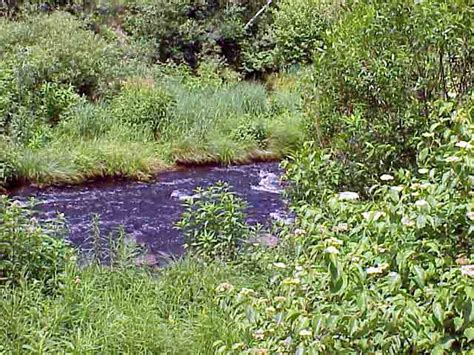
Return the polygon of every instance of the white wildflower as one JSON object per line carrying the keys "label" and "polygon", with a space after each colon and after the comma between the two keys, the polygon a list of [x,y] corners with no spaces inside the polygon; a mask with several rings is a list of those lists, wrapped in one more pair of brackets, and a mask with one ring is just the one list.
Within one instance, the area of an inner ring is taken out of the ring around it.
{"label": "white wildflower", "polygon": [[359,198],[359,194],[355,192],[346,191],[344,192],[340,192],[339,195],[339,200],[358,200]]}
{"label": "white wildflower", "polygon": [[414,226],[414,221],[409,218],[405,216],[403,218],[402,216],[401,222],[403,225],[408,226]]}
{"label": "white wildflower", "polygon": [[467,218],[471,220],[474,220],[474,211],[470,211],[466,213]]}
{"label": "white wildflower", "polygon": [[299,335],[304,337],[309,336],[313,335],[312,334],[312,332],[311,331],[307,329],[304,329],[300,331],[299,334]]}
{"label": "white wildflower", "polygon": [[376,221],[381,217],[385,215],[385,213],[380,211],[368,211],[370,212],[366,212],[362,213],[363,217],[368,221]]}
{"label": "white wildflower", "polygon": [[366,272],[368,275],[381,274],[389,267],[389,264],[385,263],[379,266],[375,267],[370,267],[366,269]]}
{"label": "white wildflower", "polygon": [[273,264],[276,268],[283,269],[285,269],[287,267],[285,263],[281,262],[277,262]]}
{"label": "white wildflower", "polygon": [[300,236],[305,234],[306,233],[303,229],[297,228],[299,229],[295,229],[294,232],[295,236]]}
{"label": "white wildflower", "polygon": [[394,177],[391,175],[388,174],[384,174],[380,176],[380,180],[385,181],[390,181],[394,180]]}
{"label": "white wildflower", "polygon": [[333,227],[332,230],[333,232],[338,233],[344,232],[348,230],[349,228],[348,224],[346,223],[339,223],[338,225]]}
{"label": "white wildflower", "polygon": [[415,201],[415,206],[422,208],[425,207],[429,206],[428,202],[426,200],[422,199]]}
{"label": "white wildflower", "polygon": [[462,275],[472,277],[474,277],[474,265],[464,265],[462,266],[461,267],[461,271]]}
{"label": "white wildflower", "polygon": [[330,246],[325,249],[325,253],[329,254],[333,254],[335,255],[339,254],[339,250],[335,247],[334,246]]}
{"label": "white wildflower", "polygon": [[277,310],[272,306],[268,307],[266,309],[267,314],[268,313],[273,313]]}
{"label": "white wildflower", "polygon": [[243,288],[242,288],[240,292],[241,295],[246,296],[254,296],[256,294],[254,290],[253,289]]}
{"label": "white wildflower", "polygon": [[254,339],[259,340],[263,340],[265,336],[264,331],[261,329],[259,329],[255,331],[253,335]]}
{"label": "white wildflower", "polygon": [[445,161],[449,163],[452,163],[461,161],[461,158],[460,158],[456,156],[451,156],[445,159]]}
{"label": "white wildflower", "polygon": [[391,187],[391,190],[398,192],[404,191],[403,190],[404,187],[400,185],[399,186],[395,186]]}
{"label": "white wildflower", "polygon": [[463,149],[471,149],[472,147],[472,145],[468,142],[464,141],[460,141],[456,143],[455,146]]}
{"label": "white wildflower", "polygon": [[469,259],[468,259],[464,256],[460,256],[456,259],[456,263],[459,265],[468,265],[469,263]]}

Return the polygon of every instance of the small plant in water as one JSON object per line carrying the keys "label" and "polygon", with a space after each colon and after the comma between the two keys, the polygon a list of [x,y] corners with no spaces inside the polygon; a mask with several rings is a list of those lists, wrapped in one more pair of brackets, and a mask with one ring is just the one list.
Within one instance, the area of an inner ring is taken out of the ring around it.
{"label": "small plant in water", "polygon": [[185,211],[176,226],[184,233],[186,249],[197,255],[209,258],[217,258],[232,259],[236,256],[242,241],[248,238],[249,232],[249,227],[245,221],[245,213],[246,203],[234,193],[230,191],[229,185],[223,182],[219,182],[207,189],[197,188],[194,197],[185,201]]}
{"label": "small plant in water", "polygon": [[117,267],[124,267],[134,265],[138,257],[145,252],[135,241],[128,238],[123,226],[120,226],[117,231],[104,235],[100,231],[100,216],[96,214],[92,216],[91,227],[91,233],[89,237],[91,244],[90,248],[86,252],[86,262],[96,264],[105,264],[112,268]]}

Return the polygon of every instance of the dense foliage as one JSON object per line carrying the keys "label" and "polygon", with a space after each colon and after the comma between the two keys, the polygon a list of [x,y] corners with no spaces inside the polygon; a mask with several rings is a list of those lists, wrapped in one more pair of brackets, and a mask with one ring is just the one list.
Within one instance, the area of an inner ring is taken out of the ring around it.
{"label": "dense foliage", "polygon": [[187,208],[177,226],[182,230],[185,240],[185,247],[194,254],[207,258],[235,258],[245,241],[248,236],[247,227],[245,220],[245,203],[238,197],[233,192],[229,191],[229,186],[225,183],[221,182],[205,190],[199,188],[195,190],[195,194],[189,197],[185,203]]}
{"label": "dense foliage", "polygon": [[[325,37],[326,48],[316,61],[314,77],[316,87],[309,99],[309,107],[318,117],[315,129],[320,143],[339,150],[347,169],[355,171],[348,178],[353,180],[347,183],[355,184],[368,178],[375,178],[387,170],[413,163],[418,138],[433,122],[430,118],[436,100],[463,96],[472,88],[473,68],[472,7],[465,1],[446,2],[442,1],[412,2],[401,0],[382,3],[378,1],[356,2],[350,5],[350,9],[337,19]],[[363,172],[363,176],[358,175],[356,171]]]}
{"label": "dense foliage", "polygon": [[62,275],[66,270],[69,258],[73,255],[63,239],[64,235],[60,224],[56,222],[46,226],[41,224],[35,219],[31,210],[31,206],[23,207],[16,203],[9,202],[5,197],[1,197],[0,204],[0,283],[10,285],[17,285],[23,282],[38,281],[44,283],[45,289],[53,289],[58,286]]}
{"label": "dense foliage", "polygon": [[[6,198],[0,199],[0,340],[0,352],[127,352],[259,354],[378,353],[472,354],[474,347],[474,176],[473,7],[467,0],[379,1],[284,0],[268,2],[266,10],[245,27],[266,1],[137,1],[86,8],[60,2],[41,15],[35,6],[18,6],[0,20],[0,98],[0,187],[24,180],[39,183],[79,182],[97,176],[122,176],[145,178],[158,169],[177,163],[243,162],[283,157],[285,194],[296,221],[264,230],[246,223],[245,204],[225,183],[198,190],[184,202],[186,210],[178,224],[186,240],[187,256],[160,270],[141,266],[123,244],[124,235],[103,239],[97,229],[92,238],[91,263],[78,267],[72,252],[62,241],[58,223],[39,224],[30,209]],[[265,245],[262,236],[270,236],[278,245]],[[265,79],[264,83],[247,80],[251,77]]]}

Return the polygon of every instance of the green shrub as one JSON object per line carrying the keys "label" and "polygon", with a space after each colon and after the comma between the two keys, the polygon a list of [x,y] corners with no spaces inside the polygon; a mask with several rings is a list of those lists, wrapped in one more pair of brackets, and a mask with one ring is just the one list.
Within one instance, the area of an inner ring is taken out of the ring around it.
{"label": "green shrub", "polygon": [[[326,168],[318,174],[318,168],[307,164],[332,167],[336,158],[323,151],[307,160],[298,159],[288,164],[290,180],[299,185],[293,201],[297,224],[284,232],[281,250],[265,261],[270,272],[268,286],[259,291],[244,289],[221,293],[220,304],[234,320],[231,326],[253,335],[253,341],[242,346],[242,350],[290,353],[312,351],[327,353],[469,353],[474,344],[474,290],[472,280],[474,276],[473,226],[472,178],[474,139],[472,97],[460,106],[445,102],[435,105],[439,108],[432,118],[436,123],[424,134],[419,146],[418,165],[413,171],[402,169],[395,174],[383,174],[375,185],[370,186],[369,198],[363,199],[354,192],[341,190],[338,181],[332,182],[331,168]],[[223,345],[219,350],[224,353],[231,347]],[[336,164],[335,175],[340,173]],[[314,188],[306,194],[312,183]]]}
{"label": "green shrub", "polygon": [[62,86],[56,83],[47,82],[42,85],[39,91],[42,101],[42,109],[44,117],[46,117],[48,123],[53,124],[58,122],[62,114],[66,112],[79,103],[80,97],[74,91],[74,87],[70,85],[68,86]]}
{"label": "green shrub", "polygon": [[175,0],[171,1],[161,0],[156,2],[131,6],[125,17],[124,28],[135,37],[149,41],[155,46],[154,57],[162,62],[172,61],[176,63],[184,63],[194,68],[198,67],[202,57],[210,56],[219,57],[223,56],[228,63],[235,63],[238,59],[238,42],[243,33],[244,8],[234,4],[206,3],[195,3],[191,4],[182,0]]}
{"label": "green shrub", "polygon": [[365,175],[374,179],[384,171],[413,163],[415,157],[416,137],[429,127],[432,104],[437,99],[464,95],[472,84],[472,37],[467,29],[472,27],[472,8],[464,1],[453,2],[431,1],[410,2],[402,1],[381,2],[375,1],[348,2],[349,9],[333,25],[324,40],[327,46],[322,55],[317,56],[314,75],[315,93],[308,96],[308,107],[316,117],[316,131],[321,144],[330,146],[355,163],[369,163]]}
{"label": "green shrub", "polygon": [[9,114],[14,104],[14,95],[13,86],[14,78],[13,71],[4,63],[0,61],[0,135],[7,133],[7,125],[9,118]]}
{"label": "green shrub", "polygon": [[17,84],[23,90],[35,89],[45,82],[52,82],[59,84],[72,85],[77,93],[92,96],[96,95],[100,84],[111,80],[112,70],[120,60],[118,47],[108,43],[84,28],[81,22],[64,12],[56,12],[50,15],[40,15],[32,16],[18,22],[0,21],[0,40],[2,47],[0,54],[0,60],[10,60],[17,79]]}
{"label": "green shrub", "polygon": [[199,188],[195,190],[195,195],[186,200],[184,204],[186,209],[181,218],[178,224],[178,228],[182,231],[185,239],[185,247],[193,254],[207,258],[219,258],[230,259],[235,258],[242,243],[248,236],[248,227],[245,221],[245,203],[231,191],[226,183],[218,183],[205,190]]}
{"label": "green shrub", "polygon": [[323,11],[323,1],[319,0],[284,0],[277,3],[278,8],[274,12],[274,21],[273,25],[276,45],[276,55],[280,64],[284,66],[292,64],[299,64],[312,62],[315,51],[320,50],[323,46],[323,34],[327,26]]}
{"label": "green shrub", "polygon": [[132,126],[146,126],[156,134],[158,134],[160,130],[167,122],[170,117],[171,112],[175,105],[175,98],[163,89],[157,88],[152,84],[150,85],[138,82],[136,83],[132,82],[125,86],[121,93],[111,101],[111,112],[116,119]]}
{"label": "green shrub", "polygon": [[16,163],[16,153],[13,145],[5,140],[4,141],[0,135],[0,152],[2,153],[0,157],[0,191],[2,186],[6,186],[11,181],[15,180],[17,172],[15,167]]}
{"label": "green shrub", "polygon": [[[2,282],[11,285],[17,285],[25,281],[42,281],[47,288],[53,288],[57,286],[68,264],[72,253],[62,238],[61,225],[53,223],[46,226],[40,224],[35,218],[32,209],[23,207],[17,202],[11,202],[5,196],[0,198],[0,278]],[[51,235],[58,235],[57,238]]]}
{"label": "green shrub", "polygon": [[312,142],[305,142],[302,148],[288,157],[288,159],[283,161],[282,165],[285,170],[285,180],[289,182],[286,191],[287,195],[296,203],[301,201],[309,204],[316,203],[329,192],[339,189],[344,190],[344,185],[341,180],[346,176],[350,176],[350,174],[346,174],[337,158],[333,156],[330,151],[320,149]]}
{"label": "green shrub", "polygon": [[95,98],[101,94],[117,76],[117,68],[121,63],[120,47],[106,41],[84,28],[84,24],[65,12],[56,12],[49,15],[29,15],[14,21],[0,19],[0,41],[2,45],[0,53],[0,130],[10,135],[18,142],[28,144],[35,132],[43,130],[39,126],[43,123],[49,125],[56,124],[64,113],[81,100],[80,96]]}

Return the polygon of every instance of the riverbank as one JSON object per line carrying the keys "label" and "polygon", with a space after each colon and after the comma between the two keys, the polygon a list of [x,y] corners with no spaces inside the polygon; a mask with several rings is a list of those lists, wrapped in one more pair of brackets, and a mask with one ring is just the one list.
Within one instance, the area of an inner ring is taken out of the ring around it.
{"label": "riverbank", "polygon": [[233,158],[229,161],[220,160],[219,157],[206,154],[199,155],[182,156],[173,163],[166,162],[158,158],[148,161],[147,164],[131,164],[127,165],[137,170],[118,170],[114,171],[106,169],[100,169],[101,165],[97,164],[93,169],[85,173],[75,172],[74,174],[72,169],[65,172],[54,174],[51,171],[43,173],[37,170],[28,172],[32,175],[27,175],[10,182],[8,186],[0,187],[0,193],[10,195],[21,189],[28,187],[41,189],[53,186],[57,187],[88,184],[100,182],[110,182],[127,180],[142,181],[150,181],[156,178],[163,173],[184,170],[197,167],[207,167],[237,165],[245,165],[255,163],[275,162],[280,160],[285,157],[280,153],[276,153],[257,149],[249,152],[241,156]]}

